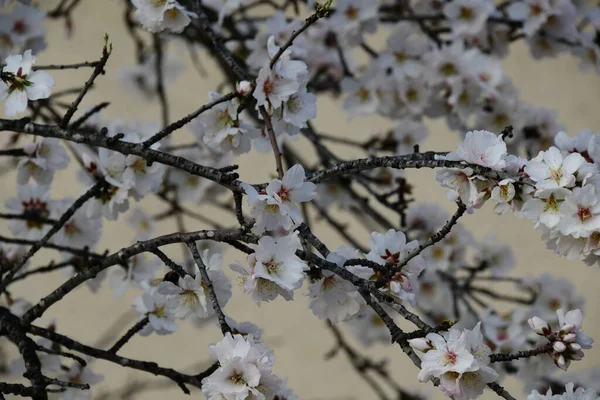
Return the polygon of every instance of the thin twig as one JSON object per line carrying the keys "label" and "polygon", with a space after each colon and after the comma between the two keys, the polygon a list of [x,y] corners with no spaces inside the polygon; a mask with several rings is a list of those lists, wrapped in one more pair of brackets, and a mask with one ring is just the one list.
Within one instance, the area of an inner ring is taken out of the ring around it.
{"label": "thin twig", "polygon": [[212,306],[216,314],[223,336],[227,333],[232,333],[231,328],[226,321],[225,316],[218,301],[214,287],[207,273],[206,266],[203,261],[196,245],[194,241],[186,243],[189,248],[201,274],[202,280],[208,291]]}

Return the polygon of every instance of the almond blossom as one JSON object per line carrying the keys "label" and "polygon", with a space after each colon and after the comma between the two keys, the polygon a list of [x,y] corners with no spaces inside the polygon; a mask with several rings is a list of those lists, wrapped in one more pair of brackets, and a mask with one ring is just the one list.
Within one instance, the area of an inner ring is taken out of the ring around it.
{"label": "almond blossom", "polygon": [[578,169],[584,164],[585,160],[579,153],[571,153],[563,159],[562,153],[555,147],[551,147],[548,151],[539,153],[537,157],[529,161],[525,167],[525,171],[536,183],[536,188],[541,189],[550,189],[560,187],[572,187],[575,183],[576,179],[575,175]]}
{"label": "almond blossom", "polygon": [[17,166],[17,182],[20,184],[26,184],[32,177],[39,185],[46,185],[50,184],[54,176],[55,171],[65,169],[70,161],[68,155],[58,139],[52,138],[43,138],[36,142],[29,142],[23,147],[28,156],[21,159]]}
{"label": "almond blossom", "polygon": [[33,64],[35,63],[36,59],[31,50],[26,50],[23,55],[12,55],[5,58],[2,77],[0,80],[0,100],[5,99],[4,112],[8,117],[13,117],[25,111],[29,100],[36,100],[48,98],[55,84],[53,78],[45,71],[32,71]]}
{"label": "almond blossom", "polygon": [[497,135],[488,131],[479,130],[467,132],[464,142],[459,144],[456,152],[449,153],[445,158],[454,161],[465,161],[469,163],[475,164],[490,168],[494,170],[500,170],[506,166],[505,158],[507,154],[507,147],[501,135]]}

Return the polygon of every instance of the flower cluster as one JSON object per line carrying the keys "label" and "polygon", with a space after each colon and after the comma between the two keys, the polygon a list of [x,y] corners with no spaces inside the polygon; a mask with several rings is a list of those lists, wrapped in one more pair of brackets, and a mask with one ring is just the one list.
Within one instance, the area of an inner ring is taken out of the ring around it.
{"label": "flower cluster", "polygon": [[565,315],[564,310],[560,309],[557,312],[559,323],[559,330],[555,333],[546,321],[536,316],[528,320],[529,325],[537,334],[545,337],[551,342],[553,350],[552,356],[556,365],[560,368],[566,370],[569,366],[572,360],[581,360],[584,356],[583,349],[591,349],[594,340],[581,331],[583,317],[582,312],[578,309],[569,311]]}
{"label": "flower cluster", "polygon": [[435,333],[430,333],[423,339],[414,339],[410,341],[411,346],[417,350],[423,352],[421,368],[419,375],[419,381],[426,381],[437,377],[440,381],[440,387],[448,396],[452,396],[457,399],[474,399],[481,395],[487,383],[493,382],[498,379],[498,375],[489,365],[490,348],[484,344],[484,340],[479,323],[473,330],[452,328],[446,333],[441,334]]}
{"label": "flower cluster", "polygon": [[281,180],[273,179],[264,190],[258,191],[251,184],[243,183],[242,186],[248,197],[248,203],[251,215],[255,220],[252,232],[260,235],[266,231],[276,231],[280,229],[290,231],[302,224],[302,215],[296,204],[312,200],[316,194],[316,185],[307,181],[304,169],[300,164],[296,164],[286,172]]}
{"label": "flower cluster", "polygon": [[[477,208],[490,199],[496,201],[495,211],[500,214],[510,212],[535,222],[535,227],[543,232],[543,239],[549,248],[571,259],[580,258],[590,265],[598,262],[600,227],[600,209],[598,191],[599,170],[595,160],[598,156],[595,144],[598,136],[588,131],[581,132],[574,139],[562,132],[554,138],[556,145],[528,160],[508,153],[502,136],[485,131],[467,132],[464,143],[459,145],[458,151],[437,158],[452,161],[462,161],[468,164],[465,168],[446,168],[438,171],[436,180],[449,189],[449,198],[460,199],[466,206]],[[475,171],[473,165],[504,173],[505,179],[490,178],[486,173]]]}
{"label": "flower cluster", "polygon": [[296,256],[296,250],[301,246],[297,231],[275,240],[272,236],[263,236],[254,247],[255,252],[247,256],[248,267],[238,263],[229,265],[234,271],[240,273],[245,293],[251,296],[257,304],[263,301],[271,301],[280,295],[287,300],[293,300],[293,290],[300,288],[305,277],[304,271],[308,268],[306,263]]}
{"label": "flower cluster", "polygon": [[202,380],[202,390],[205,396],[209,399],[241,400],[246,399],[271,400],[283,398],[291,400],[297,399],[295,395],[288,389],[286,381],[279,378],[271,372],[274,361],[274,353],[264,344],[256,340],[252,334],[245,335],[227,333],[221,341],[209,347],[210,354],[219,362],[219,368],[212,374]]}
{"label": "flower cluster", "polygon": [[600,399],[600,397],[596,390],[590,389],[586,389],[582,387],[577,387],[575,390],[575,385],[570,381],[565,387],[564,393],[558,394],[553,395],[551,388],[545,394],[541,394],[537,391],[534,390],[527,398],[527,400],[592,400],[596,400]]}

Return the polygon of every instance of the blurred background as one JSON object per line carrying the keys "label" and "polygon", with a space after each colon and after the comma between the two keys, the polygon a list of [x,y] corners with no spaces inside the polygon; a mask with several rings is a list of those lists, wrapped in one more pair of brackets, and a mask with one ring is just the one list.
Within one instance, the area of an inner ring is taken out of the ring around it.
{"label": "blurred background", "polygon": [[[264,330],[263,339],[276,353],[275,374],[289,378],[289,385],[301,399],[376,399],[375,393],[357,376],[344,354],[327,361],[324,355],[334,346],[334,339],[324,322],[312,315],[304,289],[297,290],[295,302],[286,302],[281,299],[257,307],[251,299],[244,295],[227,265],[234,260],[244,261],[244,254],[229,249],[225,254],[223,266],[233,285],[233,296],[225,311],[237,321],[252,321]],[[113,46],[113,53],[108,62],[105,75],[98,78],[93,89],[86,97],[80,111],[103,101],[112,103],[101,114],[104,121],[119,119],[126,121],[160,122],[160,109],[157,101],[148,101],[132,96],[120,80],[122,69],[135,64],[134,46],[123,22],[124,2],[119,0],[85,1],[73,13],[73,33],[68,36],[63,20],[46,20],[48,48],[38,55],[38,64],[65,64],[96,60],[100,56],[104,33],[108,33]],[[506,73],[520,90],[522,99],[534,105],[558,110],[559,119],[572,136],[585,127],[596,132],[600,130],[600,77],[593,73],[581,74],[578,69],[578,61],[566,56],[541,62],[534,61],[522,44],[516,43],[503,63]],[[509,216],[495,216],[490,205],[460,220],[478,239],[490,234],[513,248],[518,263],[511,276],[535,276],[544,272],[568,278],[587,299],[584,327],[587,334],[598,340],[600,336],[599,269],[561,258],[547,250],[530,222]],[[106,282],[101,291],[94,295],[84,285],[49,309],[38,324],[45,325],[56,320],[58,330],[86,344],[111,343],[133,324],[138,317],[129,304],[141,292],[131,289],[121,298],[115,298]],[[201,329],[191,321],[180,321],[178,333],[167,336],[134,337],[121,352],[122,356],[158,362],[161,366],[188,371],[201,370],[212,363],[206,346],[219,340],[221,333],[215,324],[209,323]],[[166,87],[173,121],[207,103],[207,92],[215,89],[223,80],[211,57],[201,52],[200,59],[206,73],[203,77],[193,66],[185,47],[173,41],[168,47],[169,53],[184,65],[183,72]],[[136,381],[147,387],[156,387],[131,398],[138,399],[185,399],[185,395],[167,380],[113,365],[103,361],[93,361],[93,369],[107,378],[93,390],[94,399],[107,392],[110,399],[126,384]],[[338,99],[322,95],[318,101],[317,130],[341,137],[364,139],[391,126],[391,121],[376,117],[362,117],[349,120]],[[374,360],[388,359],[393,377],[400,384],[426,392],[437,392],[428,384],[419,384],[416,379],[418,371],[397,346],[376,345],[367,350]],[[406,177],[415,187],[414,195],[418,201],[436,202],[451,213],[456,206],[446,199],[445,192],[435,181],[433,171],[407,171]],[[23,296],[34,303],[65,281],[65,275],[60,272],[38,275],[14,285],[13,297]],[[275,176],[272,154],[252,152],[239,158],[241,180],[262,183]],[[103,236],[97,250],[109,249],[111,253],[135,242],[135,234],[124,220],[116,222],[104,221]],[[448,130],[444,122],[427,121],[429,137],[420,150],[446,151],[455,149],[459,135]],[[52,186],[52,197],[77,196],[82,189],[75,177],[76,163],[72,162],[69,169],[58,173]],[[56,82],[56,90],[80,86],[89,77],[90,69],[50,71]],[[338,234],[317,221],[315,231],[331,250],[344,243]],[[15,195],[15,176],[11,173],[0,175],[0,203]],[[235,223],[232,217],[216,209],[191,206],[195,212],[206,215],[226,225]],[[571,366],[574,370],[600,365],[600,351],[597,347],[586,353],[586,359]],[[130,209],[139,206],[152,215],[167,208],[149,196]],[[352,234],[366,244],[370,233],[354,221],[348,221]],[[292,143],[306,159],[315,160],[311,147],[301,138]],[[195,137],[185,128],[172,134],[175,143],[189,143]],[[157,234],[165,234],[177,231],[174,222],[167,220],[157,225]],[[510,378],[504,384],[517,398],[525,398],[517,381]],[[331,145],[334,150],[348,159],[363,156],[347,147]],[[55,253],[41,251],[32,264],[41,265],[56,257]],[[177,262],[182,260],[182,252],[178,245],[165,249]],[[186,230],[198,230],[208,226],[193,220],[187,220]],[[385,33],[368,39],[374,46],[385,41]],[[41,0],[41,7],[51,10],[59,1]],[[6,221],[0,221],[1,234],[10,235]],[[342,327],[350,343],[359,346],[348,330]],[[483,399],[497,398],[495,394],[487,391]],[[8,346],[4,346],[9,358],[15,355]],[[192,391],[192,397],[203,397],[199,391]],[[337,217],[344,218],[342,213],[334,212]]]}

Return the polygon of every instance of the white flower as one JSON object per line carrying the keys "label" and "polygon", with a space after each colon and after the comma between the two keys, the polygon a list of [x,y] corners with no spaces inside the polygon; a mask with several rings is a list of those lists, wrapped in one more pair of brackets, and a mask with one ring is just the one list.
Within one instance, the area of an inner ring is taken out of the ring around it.
{"label": "white flower", "polygon": [[472,177],[473,173],[472,169],[468,168],[463,169],[441,169],[436,172],[436,180],[444,187],[449,189],[447,196],[449,199],[455,201],[459,198],[467,207],[474,205],[480,198],[478,190],[475,181],[476,177]]}
{"label": "white flower", "polygon": [[304,271],[307,267],[305,263],[299,258],[295,254],[297,248],[301,246],[297,231],[278,240],[268,236],[264,236],[259,240],[257,245],[251,246],[255,249],[256,255],[256,263],[254,267],[254,276],[271,281],[285,290],[291,291],[300,287],[305,276]]}
{"label": "white flower", "polygon": [[366,347],[376,343],[389,344],[391,340],[391,335],[383,320],[369,307],[365,307],[360,314],[356,316],[347,322],[352,331],[362,345]]}
{"label": "white flower", "polygon": [[137,297],[133,300],[132,305],[136,311],[137,311],[141,314],[140,319],[144,315],[148,317],[149,322],[140,332],[141,335],[145,336],[155,332],[160,335],[164,335],[172,333],[177,330],[177,326],[174,321],[174,317],[169,311],[167,297],[162,295],[156,291],[147,291],[142,295]]}
{"label": "white flower", "polygon": [[306,182],[306,177],[304,169],[301,164],[296,164],[286,171],[282,180],[276,179],[272,180],[268,185],[266,189],[266,194],[271,197],[277,200],[282,213],[288,215],[294,220],[298,221],[302,219],[301,213],[294,203],[298,203],[311,201],[316,196],[316,185],[311,182]]}
{"label": "white flower", "polygon": [[[267,105],[272,108],[277,109],[293,95],[299,90],[301,81],[304,81],[307,71],[307,66],[301,61],[289,60],[291,50],[287,49],[279,58],[271,70],[269,63],[260,69],[256,84],[256,88],[252,94],[257,101],[257,105],[262,106]],[[270,36],[268,43],[269,57],[272,58],[277,54],[279,48],[274,42],[274,37]]]}
{"label": "white flower", "polygon": [[497,135],[491,132],[481,130],[467,132],[464,143],[459,144],[456,152],[449,153],[446,157],[447,160],[460,161],[465,161],[469,163],[476,164],[496,170],[502,170],[506,165],[505,158],[507,154],[507,147],[501,135]]}
{"label": "white flower", "polygon": [[414,146],[420,143],[428,135],[426,126],[421,123],[416,122],[412,120],[404,119],[398,123],[392,132],[393,137],[396,142],[396,154],[399,155],[414,153]]}
{"label": "white flower", "polygon": [[203,5],[211,7],[218,11],[218,22],[217,20],[218,25],[221,25],[226,15],[234,11],[239,7],[248,0],[206,0]]}
{"label": "white flower", "polygon": [[583,313],[578,309],[569,311],[565,314],[563,309],[558,309],[557,312],[560,329],[557,333],[553,346],[554,353],[552,355],[556,365],[563,370],[567,370],[572,360],[581,360],[584,356],[583,349],[591,349],[594,340],[581,331],[583,319]]}
{"label": "white flower", "polygon": [[153,279],[155,274],[161,265],[159,260],[156,258],[147,259],[143,253],[134,256],[128,259],[127,265],[126,269],[120,266],[113,270],[109,280],[110,287],[113,289],[115,298],[116,297],[122,296],[129,287],[132,286],[140,288],[141,282]]}
{"label": "white flower", "polygon": [[[51,240],[52,242],[66,245],[78,248],[94,248],[100,239],[102,232],[102,219],[98,218],[93,219],[88,217],[84,209],[80,207],[75,213],[62,227],[58,232]],[[61,215],[73,204],[74,200],[70,198],[66,198],[61,201],[57,211],[57,216]]]}
{"label": "white flower", "polygon": [[452,29],[453,36],[457,38],[462,38],[479,34],[484,27],[488,18],[495,10],[494,2],[490,0],[456,0],[445,4],[443,11],[444,15],[448,18]]}
{"label": "white flower", "polygon": [[515,1],[508,5],[507,10],[509,17],[516,20],[524,21],[523,32],[529,36],[533,35],[548,19],[548,18],[556,13],[550,0],[527,0],[523,1]]}
{"label": "white flower", "polygon": [[525,172],[536,182],[536,188],[541,189],[549,189],[561,187],[570,187],[574,185],[576,180],[575,174],[580,167],[585,163],[585,159],[578,153],[572,153],[563,158],[561,152],[556,147],[552,147],[545,152],[541,152],[533,159],[528,162],[525,168]]}
{"label": "white flower", "polygon": [[392,74],[397,81],[408,78],[418,78],[426,68],[420,58],[429,48],[429,43],[427,38],[415,30],[410,22],[401,22],[396,26],[394,30],[387,39],[387,49],[381,53],[377,60],[378,67],[384,70],[391,68]]}
{"label": "white flower", "polygon": [[593,186],[589,185],[580,188],[578,187],[573,190],[572,194],[566,197],[560,208],[560,212],[563,216],[559,225],[561,233],[565,235],[572,235],[574,238],[587,237],[594,231],[600,228],[600,200]]}
{"label": "white flower", "polygon": [[510,246],[502,244],[495,238],[491,236],[486,236],[483,241],[477,244],[477,251],[474,257],[477,264],[485,264],[486,269],[492,272],[492,276],[502,276],[507,274],[516,264],[516,260],[514,255]]}
{"label": "white flower", "polygon": [[[416,240],[406,243],[406,237],[403,232],[390,229],[384,234],[376,232],[372,232],[370,238],[370,246],[371,250],[365,257],[369,260],[381,265],[392,264],[390,268],[402,261],[419,247],[419,243]],[[409,261],[407,265],[402,268],[402,270],[392,277],[389,287],[390,292],[401,299],[406,300],[414,304],[415,291],[418,287],[417,278],[425,268],[425,261],[421,255],[418,255]]]}
{"label": "white flower", "polygon": [[133,228],[136,235],[136,239],[141,241],[150,239],[150,238],[154,232],[154,223],[153,218],[149,215],[141,208],[135,208],[129,215],[127,219],[128,224]]}
{"label": "white flower", "polygon": [[52,226],[35,219],[50,219],[55,203],[49,199],[49,186],[17,185],[17,197],[8,199],[5,203],[6,209],[14,214],[30,216],[32,218],[27,220],[21,219],[13,219],[10,223],[10,229],[13,234],[20,238],[32,240],[40,239]]}
{"label": "white flower", "polygon": [[[76,362],[74,362],[68,371],[63,375],[58,378],[59,380],[81,384],[88,384],[91,386],[102,381],[104,378],[102,375],[93,373],[89,366],[82,367]],[[91,400],[91,390],[84,390],[76,388],[65,387],[66,391],[62,392],[62,400]]]}
{"label": "white flower", "polygon": [[340,84],[343,92],[349,94],[344,101],[344,109],[352,115],[362,115],[375,113],[378,109],[380,105],[380,100],[377,94],[377,90],[376,81],[367,77],[363,77],[360,81],[352,78],[344,77]]}
{"label": "white flower", "polygon": [[[580,386],[575,390],[575,386],[572,382],[568,382],[565,387],[565,392],[561,395],[556,395],[550,398],[553,400],[599,400],[600,398],[597,391],[592,388],[588,389]],[[528,396],[528,400],[530,400]]]}
{"label": "white flower", "polygon": [[561,205],[565,198],[571,194],[571,191],[565,188],[557,188],[555,189],[549,189],[539,190],[535,192],[535,196],[526,201],[522,209],[522,214],[527,218],[534,221],[537,221],[535,227],[537,227],[540,223],[549,228],[553,228],[558,225],[561,219],[562,215],[560,211]]}
{"label": "white flower", "polygon": [[288,291],[279,286],[271,280],[266,279],[259,277],[254,274],[254,268],[256,264],[256,259],[255,254],[249,254],[247,257],[247,262],[248,266],[244,266],[239,263],[230,264],[230,268],[234,271],[242,275],[239,279],[240,279],[245,294],[250,295],[255,302],[259,305],[263,301],[267,302],[275,299],[279,294],[288,301],[293,299],[293,291]]}
{"label": "white flower", "polygon": [[515,188],[513,184],[514,180],[510,179],[506,179],[499,182],[497,186],[492,190],[491,199],[495,200],[498,204],[494,207],[494,212],[498,214],[503,214],[511,210],[510,204],[514,198],[516,193]]}
{"label": "white flower", "polygon": [[443,336],[436,333],[430,333],[425,337],[431,344],[432,349],[423,354],[421,358],[422,359],[421,370],[418,376],[419,381],[426,382],[434,377],[447,379],[441,379],[441,383],[442,387],[446,388],[445,392],[457,392],[452,386],[456,385],[463,373],[477,371],[478,366],[473,355],[469,350],[467,342],[467,336],[455,327]]}
{"label": "white flower", "polygon": [[377,13],[379,1],[375,0],[336,0],[336,12],[331,16],[330,22],[334,32],[338,35],[338,39],[349,45],[358,45],[362,40],[363,33],[373,33],[377,30],[378,12]]}
{"label": "white flower", "polygon": [[[168,281],[161,282],[158,287],[158,293],[165,295],[169,298],[169,311],[177,318],[182,319],[186,319],[193,315],[199,318],[207,318],[215,314],[215,311],[210,300],[210,294],[202,277],[199,269],[197,265],[195,268],[195,278],[188,274],[184,277],[179,277],[178,285]],[[212,284],[218,302],[221,307],[224,307],[231,297],[231,285],[220,267],[221,261],[222,260],[220,254],[209,255],[208,249],[203,251],[201,256],[206,268],[207,274]]]}
{"label": "white flower", "polygon": [[[341,278],[338,275],[326,270],[321,271],[322,276],[317,280],[313,281],[308,287],[309,293],[311,300],[310,307],[314,314],[321,319],[329,319],[332,323],[337,323],[341,321],[347,321],[359,312],[364,302],[357,289],[353,284]],[[358,251],[346,246],[342,246],[327,256],[327,261],[332,262],[341,267],[347,259],[360,257]]]}
{"label": "white flower", "polygon": [[169,311],[175,318],[182,319],[187,319],[191,316],[194,315],[200,318],[204,318],[208,317],[208,297],[202,285],[200,273],[196,266],[196,273],[195,278],[190,275],[180,277],[177,285],[169,281],[165,281],[160,283],[157,289],[158,293],[169,297]]}
{"label": "white flower", "polygon": [[[457,400],[469,400],[478,398],[482,394],[488,383],[493,382],[498,379],[499,375],[489,365],[490,361],[488,356],[491,352],[490,348],[484,343],[484,339],[481,333],[481,322],[478,322],[473,330],[465,329],[463,333],[466,337],[467,346],[469,350],[474,357],[478,368],[476,371],[468,371],[464,372],[458,381],[458,390],[455,394]],[[446,375],[440,380],[444,381],[449,377]]]}
{"label": "white flower", "polygon": [[[239,118],[237,114],[237,108],[231,101],[227,101],[214,106],[209,110],[199,115],[194,121],[191,127],[198,139],[208,146],[212,150],[216,152],[225,153],[232,151],[237,155],[249,152],[251,148],[251,139],[256,136],[256,128],[246,123]],[[222,97],[219,93],[213,92],[209,92],[210,102]]]}
{"label": "white flower", "polygon": [[196,14],[188,11],[175,0],[132,0],[132,4],[136,7],[135,15],[138,20],[145,28],[151,32],[159,32],[166,29],[179,34],[191,21],[190,17],[197,17]]}
{"label": "white flower", "polygon": [[291,95],[284,104],[283,113],[283,121],[299,128],[303,128],[306,127],[306,121],[316,118],[317,112],[316,103],[317,99],[315,95],[307,92],[306,87],[301,87],[299,91]]}
{"label": "white flower", "polygon": [[17,114],[26,111],[28,100],[36,100],[48,98],[55,83],[51,76],[46,71],[37,71],[31,72],[36,58],[32,54],[31,50],[27,50],[23,55],[14,55],[8,56],[5,60],[5,65],[3,69],[3,77],[0,81],[0,100],[6,98],[4,110],[5,114],[9,117],[13,117]]}
{"label": "white flower", "polygon": [[24,149],[28,156],[22,158],[17,165],[17,184],[26,184],[32,177],[38,184],[45,185],[50,184],[54,176],[54,171],[65,169],[69,162],[69,158],[64,148],[60,143],[59,139],[51,138],[43,138],[36,142],[30,142],[24,145]]}
{"label": "white flower", "polygon": [[267,231],[272,231],[281,228],[287,231],[301,223],[302,219],[294,220],[290,215],[285,214],[281,211],[279,202],[274,198],[267,195],[265,191],[259,192],[251,185],[245,182],[241,184],[247,195],[250,208],[250,215],[255,219],[255,223],[252,229],[253,233],[259,235]]}
{"label": "white flower", "polygon": [[233,335],[228,332],[220,342],[210,346],[209,351],[219,363],[219,368],[212,374],[202,380],[202,390],[207,399],[231,399],[236,400],[251,399],[255,400],[264,399],[266,394],[273,394],[284,388],[282,381],[271,373],[274,360],[273,352],[262,343],[255,340],[251,333],[245,336],[238,334]]}

